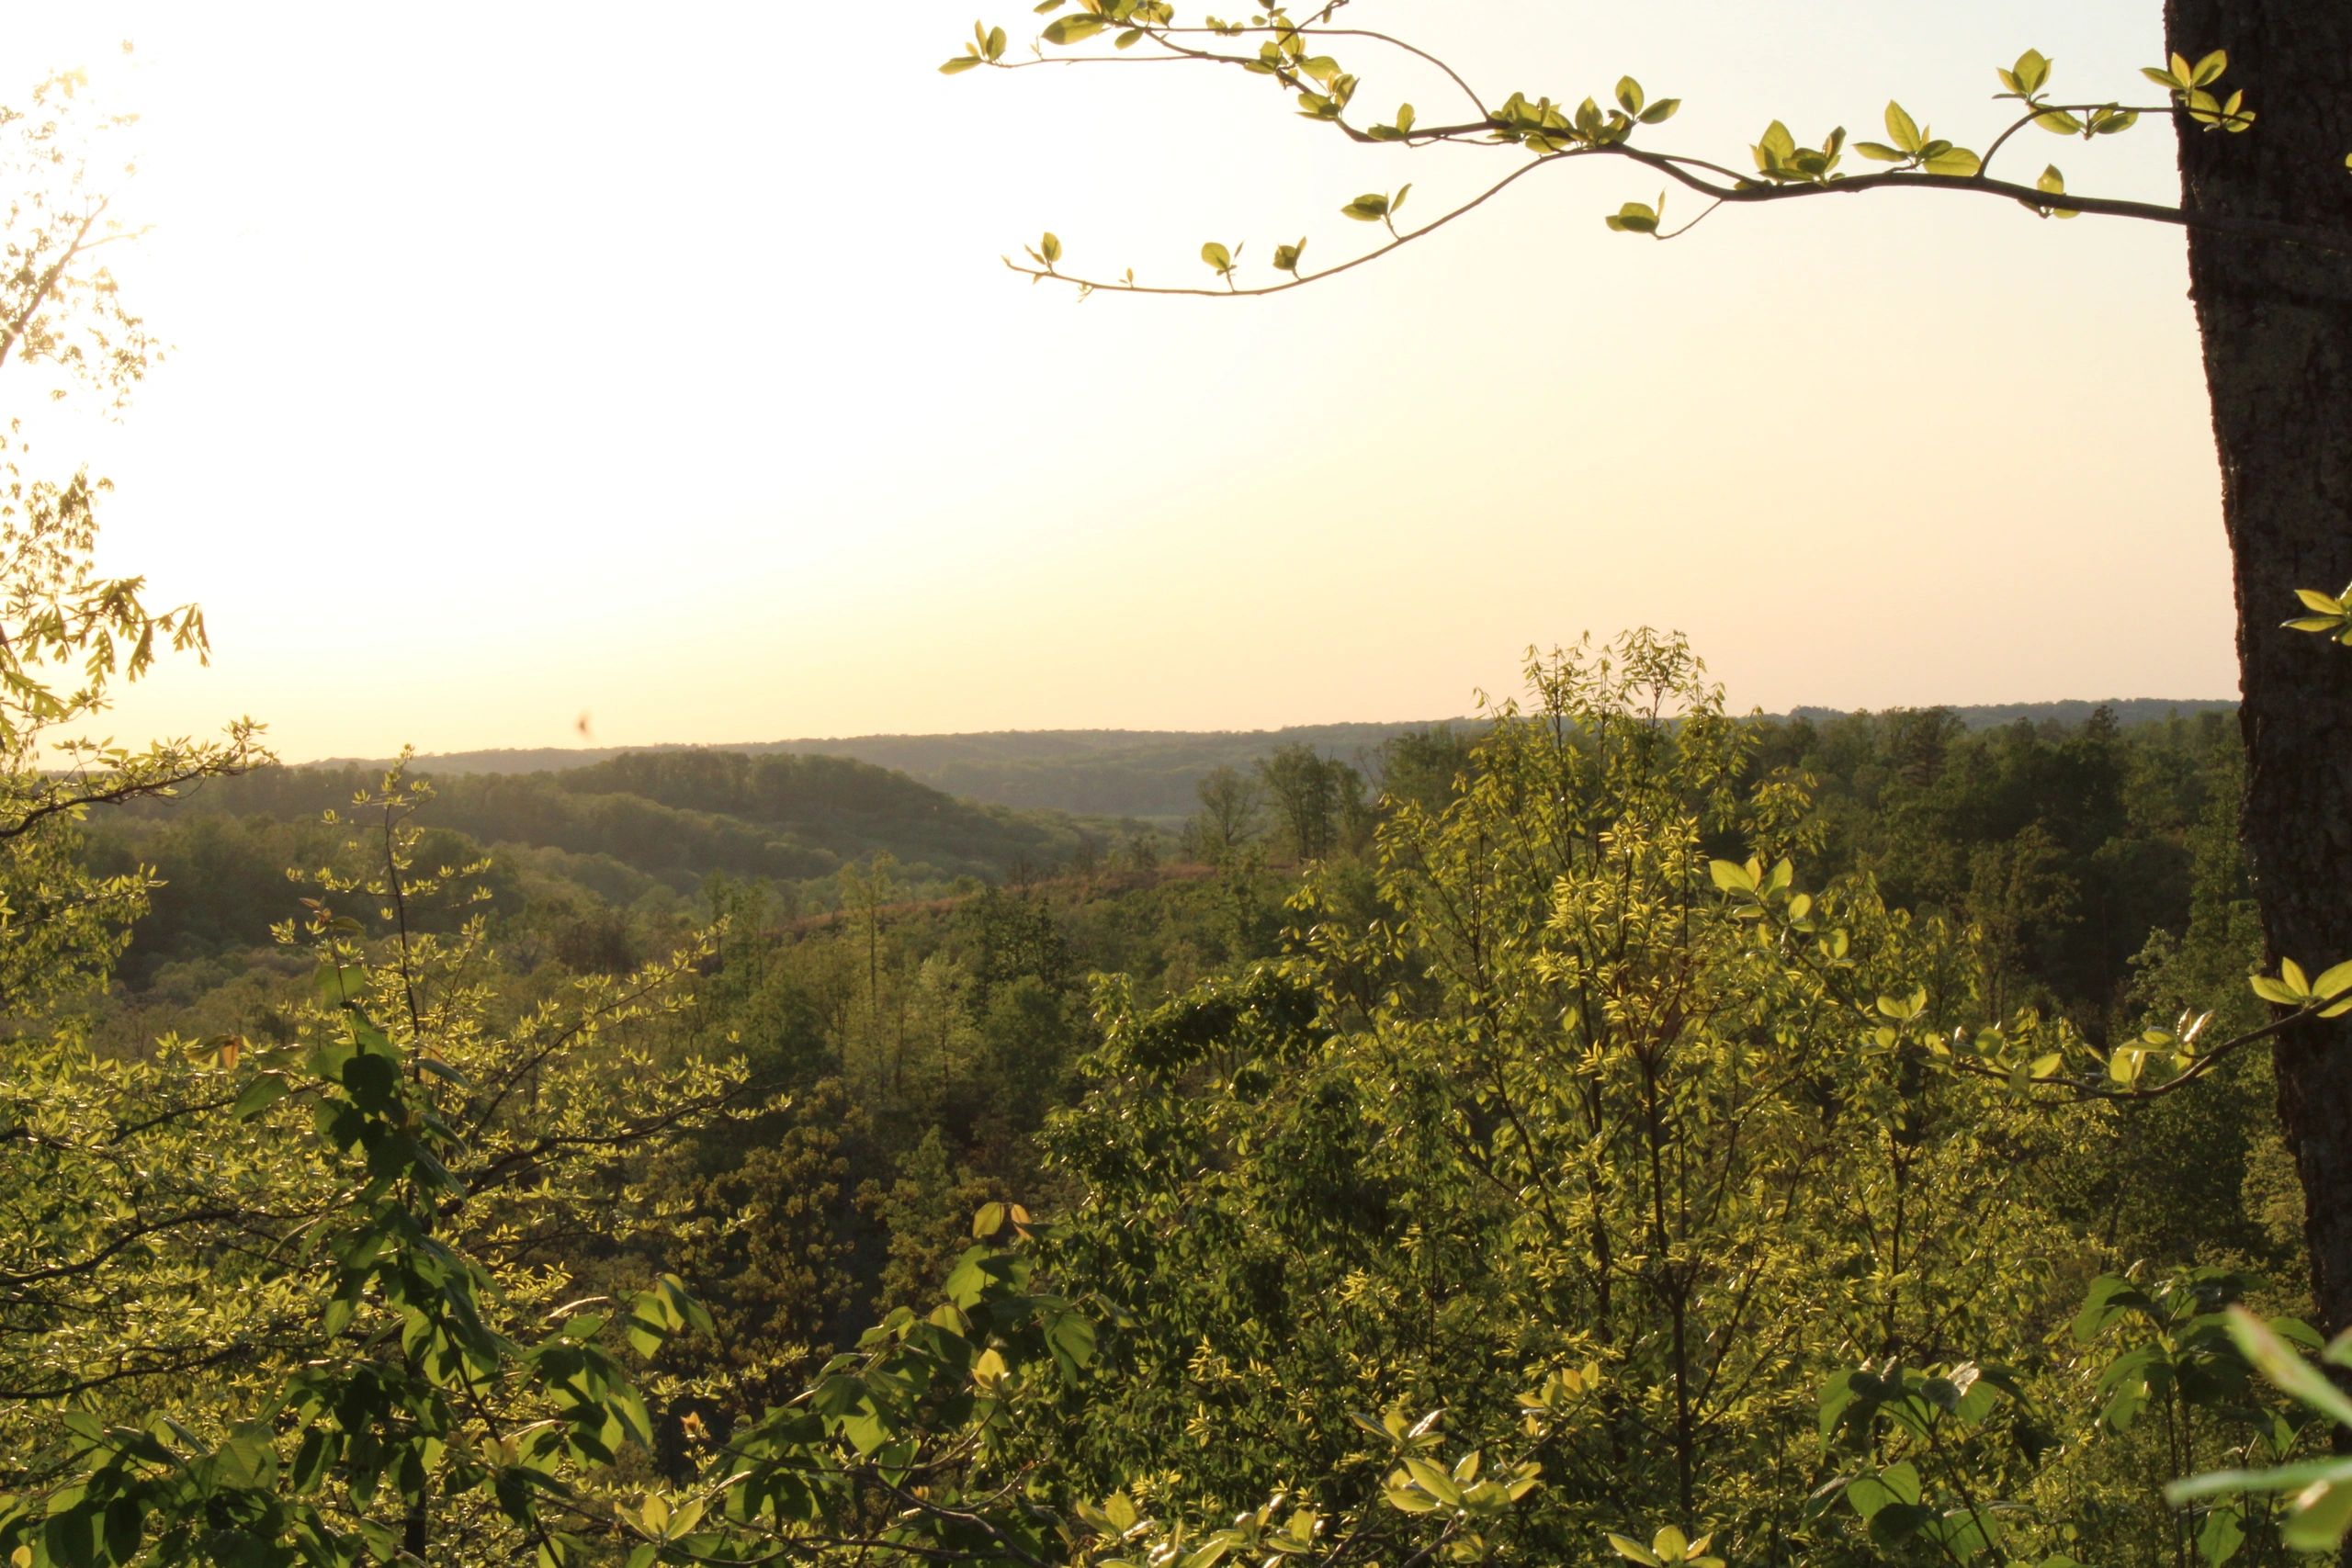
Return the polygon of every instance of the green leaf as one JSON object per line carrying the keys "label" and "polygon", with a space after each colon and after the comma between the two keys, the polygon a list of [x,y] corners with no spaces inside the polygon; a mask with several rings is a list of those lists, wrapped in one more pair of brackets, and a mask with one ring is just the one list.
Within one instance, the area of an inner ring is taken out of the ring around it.
{"label": "green leaf", "polygon": [[1096,1347],[1096,1333],[1092,1322],[1080,1312],[1065,1312],[1054,1319],[1046,1330],[1047,1344],[1066,1377],[1073,1378],[1093,1359]]}
{"label": "green leaf", "polygon": [[232,1118],[241,1121],[252,1119],[290,1092],[290,1083],[284,1075],[275,1072],[266,1072],[256,1077],[240,1094],[232,1110]]}
{"label": "green leaf", "polygon": [[1964,1562],[1993,1548],[1997,1540],[1998,1525],[1996,1517],[1964,1508],[1955,1508],[1939,1518],[1924,1508],[1919,1510],[1930,1516],[1920,1522],[1919,1533],[1936,1543],[1948,1556]]}
{"label": "green leaf", "polygon": [[[683,1280],[673,1273],[663,1273],[658,1277],[657,1285],[668,1320],[674,1330],[690,1328],[705,1335],[716,1333],[715,1323],[707,1307],[690,1292]],[[1025,1223],[1025,1213],[1015,1204],[1013,1214],[1016,1223]]]}
{"label": "green leaf", "polygon": [[1890,101],[1884,114],[1884,122],[1893,144],[1907,154],[1917,154],[1925,143],[1920,129],[1913,118],[1897,102]]}
{"label": "green leaf", "polygon": [[1908,160],[1909,155],[1896,148],[1874,141],[1863,141],[1854,143],[1854,150],[1862,156],[1872,161],[1891,163],[1901,163]]}
{"label": "green leaf", "polygon": [[1087,14],[1075,14],[1056,19],[1047,25],[1043,35],[1046,41],[1057,45],[1073,44],[1103,31],[1110,24],[1102,17]]}
{"label": "green leaf", "polygon": [[2289,1518],[2280,1533],[2281,1541],[2291,1550],[2309,1551],[2329,1551],[2335,1549],[2352,1529],[2352,1478],[2315,1485],[2296,1496]]}
{"label": "green leaf", "polygon": [[1615,99],[1627,115],[1637,117],[1641,114],[1646,102],[1643,90],[1637,81],[1629,75],[1621,77],[1615,88]]}
{"label": "green leaf", "polygon": [[290,1480],[297,1495],[306,1494],[315,1489],[324,1477],[334,1456],[334,1449],[327,1427],[313,1425],[305,1433],[290,1470]]}
{"label": "green leaf", "polygon": [[583,1313],[566,1318],[558,1330],[558,1337],[573,1342],[584,1342],[593,1339],[610,1320],[607,1314],[596,1313]]}
{"label": "green leaf", "polygon": [[628,1343],[639,1357],[650,1359],[658,1354],[669,1337],[667,1326],[653,1319],[634,1314],[628,1321],[626,1335]]}
{"label": "green leaf", "polygon": [[1204,244],[1200,252],[1202,259],[1221,276],[1229,275],[1234,268],[1234,257],[1226,246],[1216,242],[1210,242]]}
{"label": "green leaf", "polygon": [[40,1537],[49,1559],[65,1568],[96,1568],[96,1546],[94,1510],[85,1505],[49,1517]]}
{"label": "green leaf", "polygon": [[2352,988],[2352,960],[2333,965],[2310,983],[2312,994],[2319,998],[2331,999]]}
{"label": "green leaf", "polygon": [[2282,1006],[2294,1007],[2300,1005],[2304,998],[2278,981],[2267,976],[2258,976],[2250,977],[2249,984],[2256,995],[2263,999]]}
{"label": "green leaf", "polygon": [[414,1064],[419,1073],[438,1078],[462,1090],[469,1090],[474,1087],[471,1078],[435,1055],[420,1054],[414,1057]]}
{"label": "green leaf", "polygon": [[117,1496],[107,1505],[103,1517],[103,1541],[107,1557],[117,1563],[128,1564],[137,1556],[142,1532],[142,1514],[138,1501],[130,1496]]}
{"label": "green leaf", "polygon": [[2250,1493],[2275,1493],[2301,1490],[2319,1483],[2352,1482],[2352,1458],[2329,1458],[2303,1461],[2258,1471],[2235,1470],[2209,1472],[2172,1482],[2164,1488],[2166,1500],[2176,1506],[2208,1496]]}
{"label": "green leaf", "polygon": [[[2046,194],[2064,195],[2065,189],[2063,173],[2053,164],[2047,166],[2036,182],[2037,188]],[[2075,210],[2049,208],[2035,208],[2043,216],[2070,219],[2079,216]]]}
{"label": "green leaf", "polygon": [[1451,1477],[1440,1467],[1409,1453],[1403,1460],[1405,1470],[1419,1488],[1447,1504],[1458,1504],[1462,1495]]}
{"label": "green leaf", "polygon": [[1340,209],[1342,215],[1360,221],[1378,221],[1385,218],[1389,211],[1389,197],[1384,193],[1366,193],[1351,200]]}
{"label": "green leaf", "polygon": [[1973,177],[1981,172],[1981,159],[1973,151],[1956,147],[1947,147],[1924,159],[1922,166],[1929,174],[1946,177]]}
{"label": "green leaf", "polygon": [[2275,1386],[2343,1427],[2352,1427],[2352,1398],[2337,1388],[2324,1372],[2299,1355],[2262,1320],[2240,1306],[2230,1307],[2228,1322],[2232,1337],[2249,1361]]}
{"label": "green leaf", "polygon": [[2343,600],[2312,589],[2296,589],[2295,592],[2300,601],[2309,609],[2324,615],[2336,615],[2344,614],[2346,608]]}
{"label": "green leaf", "polygon": [[328,963],[321,965],[313,977],[314,991],[321,1005],[331,1009],[347,1004],[356,1004],[367,995],[367,976],[364,968]]}
{"label": "green leaf", "polygon": [[2215,1568],[2230,1560],[2240,1548],[2245,1538],[2239,1509],[2234,1506],[2222,1506],[2211,1509],[2196,1539],[2197,1548],[2202,1560]]}
{"label": "green leaf", "polygon": [[978,56],[965,55],[949,60],[937,67],[940,73],[952,75],[980,66],[984,62]]}
{"label": "green leaf", "polygon": [[1905,998],[1881,996],[1876,1000],[1877,1010],[1889,1020],[1900,1022],[1917,1019],[1926,1010],[1928,997],[1924,988],[1915,987],[1914,991]]}
{"label": "green leaf", "polygon": [[1659,1568],[1659,1559],[1645,1546],[1637,1540],[1614,1532],[1609,1532],[1607,1538],[1611,1547],[1621,1557],[1649,1568]]}
{"label": "green leaf", "polygon": [[1606,225],[1612,231],[1625,232],[1654,233],[1658,226],[1658,214],[1646,204],[1630,202],[1622,206],[1618,213],[1605,217]]}
{"label": "green leaf", "polygon": [[2187,79],[2191,86],[2202,86],[2216,80],[2225,73],[2228,63],[2227,51],[2215,50],[2199,61]]}
{"label": "green leaf", "polygon": [[1881,1509],[1871,1517],[1869,1535],[1873,1542],[1884,1548],[1893,1548],[1908,1540],[1935,1517],[1928,1508],[1915,1504],[1894,1503]]}

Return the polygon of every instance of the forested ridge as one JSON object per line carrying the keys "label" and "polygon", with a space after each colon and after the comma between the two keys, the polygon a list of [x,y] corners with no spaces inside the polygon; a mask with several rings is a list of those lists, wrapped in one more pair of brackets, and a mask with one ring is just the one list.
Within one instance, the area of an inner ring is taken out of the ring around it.
{"label": "forested ridge", "polygon": [[[911,885],[928,888],[975,876],[993,880],[1068,861],[1087,844],[1114,839],[1117,826],[972,805],[872,765],[841,758],[742,755],[701,750],[626,756],[559,773],[459,775],[439,779],[430,822],[449,854],[464,860],[488,845],[504,849],[492,886],[511,903],[525,884],[618,906],[694,893],[708,876],[723,874],[775,885],[789,909],[829,896],[842,867],[879,853],[892,855]],[[208,783],[175,801],[131,803],[96,830],[94,852],[114,870],[143,862],[167,868],[147,922],[134,937],[132,959],[265,937],[286,866],[307,862],[330,837],[321,818],[380,781],[381,770],[268,767]]]}
{"label": "forested ridge", "polygon": [[[878,735],[770,741],[701,749],[758,755],[775,751],[853,758],[895,770],[938,789],[989,804],[1142,819],[1170,825],[1192,812],[1197,783],[1216,766],[1247,767],[1264,755],[1295,745],[1347,759],[1368,753],[1399,736],[1453,720],[1295,726],[1265,731],[1034,730],[943,735]],[[2100,706],[2123,724],[2230,708],[2222,700],[2134,699],[1947,706],[1970,729],[2024,720],[2081,721]],[[420,756],[416,765],[433,775],[561,771],[637,751],[664,752],[689,747],[603,748],[599,747],[485,750]],[[1799,707],[1790,716],[1822,722],[1847,716],[1838,709]],[[351,764],[380,769],[382,761]]]}
{"label": "forested ridge", "polygon": [[[1234,849],[1201,814],[1201,787],[1239,784],[1264,850],[1294,863],[1318,842],[1369,830],[1368,797],[1388,787],[1435,801],[1478,727],[1465,723],[1379,728],[1376,742],[1348,728],[1271,732],[1231,761],[1193,764],[1184,814],[1155,822],[1017,811],[960,801],[896,773],[848,758],[700,749],[625,753],[560,772],[440,773],[430,758],[410,763],[407,775],[435,789],[424,822],[441,858],[459,863],[491,852],[485,884],[500,910],[569,906],[600,920],[624,910],[690,910],[712,878],[757,886],[783,920],[840,908],[842,870],[884,854],[908,899],[1108,869],[1206,861]],[[2181,812],[2220,797],[2205,773],[2228,749],[2222,714],[2167,704],[2162,716],[2126,726],[2104,705],[2075,724],[2020,716],[1996,729],[1971,728],[1968,709],[1752,717],[1765,757],[1818,779],[1835,870],[1871,867],[1910,901],[1978,915],[1994,882],[2007,888],[1999,930],[2040,953],[2067,998],[2084,1000],[2121,969],[2148,930],[2178,930],[2186,915]],[[127,978],[144,979],[159,964],[261,944],[284,912],[284,873],[333,847],[323,815],[368,790],[379,775],[350,764],[266,768],[207,783],[171,801],[131,802],[90,828],[91,862],[110,872],[148,864],[159,880],[121,964]],[[1330,820],[1301,829],[1272,784],[1295,788],[1283,770],[1308,759],[1343,785],[1310,807]],[[1101,762],[1116,789],[1136,765]]]}

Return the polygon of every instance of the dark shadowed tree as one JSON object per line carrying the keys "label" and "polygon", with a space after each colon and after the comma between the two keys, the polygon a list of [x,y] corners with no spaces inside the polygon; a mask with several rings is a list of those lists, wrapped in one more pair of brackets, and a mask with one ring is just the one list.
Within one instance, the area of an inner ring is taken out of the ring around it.
{"label": "dark shadowed tree", "polygon": [[1195,786],[1199,807],[1187,829],[1187,849],[1202,860],[1218,863],[1256,837],[1261,829],[1264,792],[1258,783],[1230,765],[1220,764],[1203,776]]}

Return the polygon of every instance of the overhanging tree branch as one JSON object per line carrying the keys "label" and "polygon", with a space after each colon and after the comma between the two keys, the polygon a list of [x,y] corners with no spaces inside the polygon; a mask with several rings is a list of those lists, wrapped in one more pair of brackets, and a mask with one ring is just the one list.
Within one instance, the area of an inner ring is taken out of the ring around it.
{"label": "overhanging tree branch", "polygon": [[[1991,176],[1989,162],[2030,124],[2086,141],[2130,130],[2145,115],[2166,116],[2211,131],[2245,131],[2256,117],[2235,92],[2225,102],[2208,90],[2228,68],[2227,55],[2219,50],[2192,63],[2178,54],[2143,73],[2170,90],[2165,106],[2052,102],[2043,92],[2050,62],[2030,49],[1998,76],[2024,111],[1999,131],[1984,158],[1930,135],[1896,104],[1887,106],[1888,143],[1856,142],[1859,155],[1899,165],[1879,174],[1836,173],[1846,145],[1841,127],[1817,150],[1799,147],[1777,120],[1757,147],[1754,176],[1703,158],[1631,146],[1634,130],[1670,118],[1679,100],[1646,101],[1638,84],[1622,78],[1611,110],[1588,98],[1575,110],[1518,95],[1496,109],[1442,57],[1389,33],[1323,25],[1344,3],[1325,6],[1311,22],[1295,23],[1276,9],[1253,24],[1177,27],[1171,7],[1152,0],[1079,0],[1078,8],[1048,25],[1033,60],[1006,61],[1004,30],[976,28],[976,41],[942,71],[1056,64],[1187,62],[1242,69],[1265,76],[1305,106],[1299,110],[1360,144],[1514,146],[1534,152],[1533,161],[1418,230],[1398,231],[1391,219],[1403,196],[1363,196],[1343,209],[1350,218],[1378,220],[1389,229],[1390,242],[1337,265],[1306,273],[1297,265],[1305,242],[1276,252],[1283,281],[1245,288],[1235,279],[1237,252],[1212,243],[1202,252],[1225,286],[1186,287],[1065,273],[1058,268],[1059,241],[1050,237],[1031,266],[1005,258],[1014,272],[1094,290],[1188,297],[1256,297],[1284,292],[1376,260],[1480,207],[1532,168],[1574,157],[1615,156],[1651,170],[1712,203],[1698,218],[1668,231],[1657,210],[1632,202],[1609,220],[1611,228],[1668,239],[1685,233],[1719,207],[1907,188],[1962,191],[2015,201],[2043,217],[2089,215],[2130,219],[2257,243],[2298,246],[2333,255],[2352,254],[2352,230],[2244,216],[2198,206],[2070,194],[2054,164],[2032,184]],[[1364,40],[1391,48],[1439,71],[1482,111],[1478,119],[1423,127],[1404,105],[1393,124],[1363,128],[1345,118],[1359,81],[1314,47],[1331,39]],[[1048,54],[1042,45],[1073,45],[1114,28],[1115,53]],[[1193,44],[1198,37],[1263,39],[1255,56]],[[1127,53],[1138,42],[1162,52]]]}

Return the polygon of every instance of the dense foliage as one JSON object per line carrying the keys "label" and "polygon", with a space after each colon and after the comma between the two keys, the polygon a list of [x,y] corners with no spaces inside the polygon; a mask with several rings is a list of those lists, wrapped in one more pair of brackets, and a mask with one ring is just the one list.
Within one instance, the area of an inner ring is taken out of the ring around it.
{"label": "dense foliage", "polygon": [[[2258,1056],[2240,1057],[2183,1096],[2053,1110],[1996,1078],[1932,1069],[1924,1042],[2066,1009],[2086,1061],[2214,990],[2233,998],[2254,959],[2241,870],[2224,824],[2234,755],[2211,720],[1962,729],[1939,712],[1776,722],[1732,719],[1678,644],[1644,639],[1532,665],[1529,709],[1404,738],[1361,767],[1393,782],[1376,810],[1311,753],[1206,781],[1186,840],[1216,863],[1175,874],[1153,860],[923,899],[880,857],[836,879],[831,913],[782,916],[807,889],[718,859],[693,887],[623,906],[499,876],[424,797],[379,802],[373,829],[222,810],[147,812],[146,843],[187,824],[215,851],[199,877],[300,909],[266,859],[279,832],[312,834],[331,872],[302,922],[344,953],[321,975],[366,987],[352,1030],[446,1064],[469,1089],[450,1107],[453,1246],[488,1247],[518,1379],[529,1310],[674,1278],[711,1332],[660,1337],[644,1417],[645,1476],[691,1477],[705,1444],[752,1432],[882,1314],[957,1268],[974,1210],[1017,1201],[1070,1215],[1031,1244],[1103,1328],[1092,1377],[1033,1397],[1001,1461],[1066,1523],[1107,1507],[1146,1533],[1258,1510],[1277,1491],[1314,1506],[1320,1539],[1376,1558],[1425,1527],[1403,1457],[1477,1452],[1511,1480],[1491,1515],[1437,1521],[1448,1547],[1581,1561],[1672,1529],[1744,1561],[1883,1552],[1904,1516],[1843,1506],[1860,1454],[1821,1444],[1820,1395],[1871,1367],[1972,1368],[1999,1418],[1933,1463],[1902,1458],[1901,1434],[1864,1446],[1940,1520],[1958,1489],[1999,1499],[2011,1548],[2129,1562],[2209,1533],[2277,1544],[2267,1515],[2174,1518],[2156,1492],[2188,1469],[2297,1442],[2255,1405],[2212,1314],[2241,1298],[2291,1311],[2300,1261]],[[94,1070],[143,1076],[215,1107],[255,1064],[285,1077],[288,1111],[333,1019],[300,964],[225,949],[75,1005]],[[168,1285],[208,1355],[158,1367],[192,1415],[267,1396],[274,1377],[321,1351],[299,1270],[119,1277],[117,1296]],[[335,1157],[296,1135],[266,1140],[245,1188],[286,1190],[285,1231],[320,1224]],[[2136,953],[2088,995],[2065,937],[2086,897],[2151,912]],[[2115,1383],[2192,1325],[2190,1351],[2226,1373],[2197,1421],[2161,1381],[2119,1405]],[[1789,915],[1802,866],[1816,953],[1765,942],[1744,875]],[[473,1089],[528,1075],[535,1098],[514,1128],[464,1115]],[[365,931],[356,918],[424,848],[436,866]],[[554,1455],[575,1514],[594,1489],[594,1445]],[[1324,857],[1299,865],[1299,800],[1326,803]],[[491,1539],[469,1504],[427,1528]],[[166,1016],[208,1044],[141,1046]],[[575,1130],[526,1135],[558,1104]],[[225,1159],[252,1141],[215,1124]]]}

